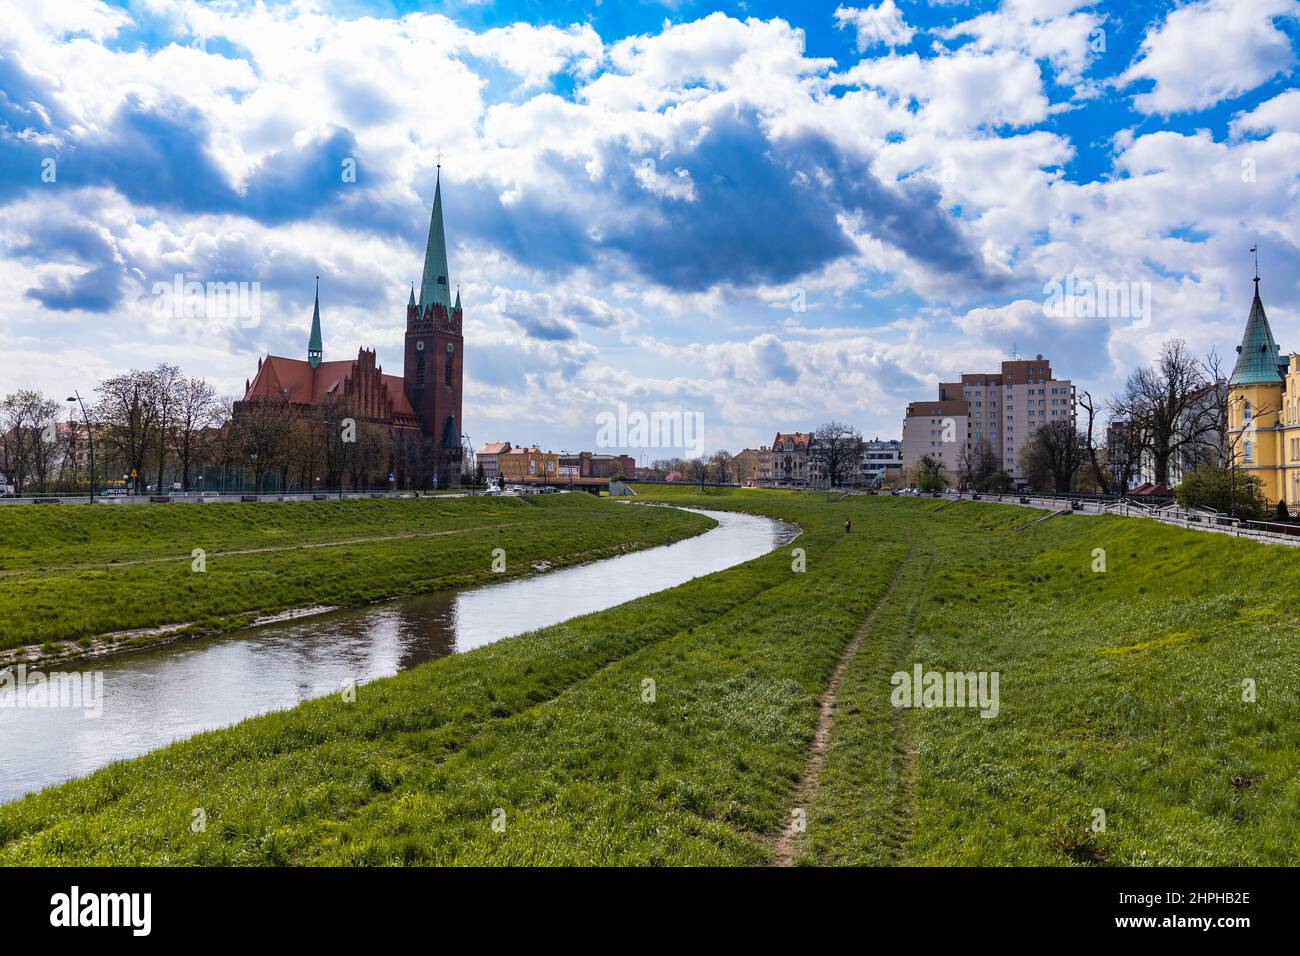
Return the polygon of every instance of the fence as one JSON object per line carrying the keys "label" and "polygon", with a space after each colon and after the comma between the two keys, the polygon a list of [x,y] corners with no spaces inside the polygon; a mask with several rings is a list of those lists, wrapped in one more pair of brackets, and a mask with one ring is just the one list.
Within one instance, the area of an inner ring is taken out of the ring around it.
{"label": "fence", "polygon": [[971,499],[1017,505],[1052,511],[1069,511],[1081,514],[1110,514],[1149,519],[1187,529],[1226,534],[1267,543],[1300,546],[1300,525],[1244,520],[1208,509],[1183,509],[1173,499],[1139,500],[1131,498],[1077,495],[1023,494],[997,495],[944,492],[932,496],[953,500]]}

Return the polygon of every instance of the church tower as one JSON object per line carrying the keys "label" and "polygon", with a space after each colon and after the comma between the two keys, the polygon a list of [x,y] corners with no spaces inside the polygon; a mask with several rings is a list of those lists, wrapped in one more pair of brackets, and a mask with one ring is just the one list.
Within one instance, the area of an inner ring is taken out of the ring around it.
{"label": "church tower", "polygon": [[436,185],[418,301],[413,286],[408,300],[403,383],[405,394],[420,420],[424,436],[433,448],[436,465],[437,487],[442,488],[459,487],[463,452],[461,445],[463,356],[462,313],[459,292],[452,303],[440,186],[440,168]]}
{"label": "church tower", "polygon": [[1256,269],[1254,297],[1230,381],[1228,416],[1229,439],[1237,468],[1260,479],[1264,495],[1272,502],[1285,499],[1285,463],[1281,417],[1289,362],[1283,360],[1270,328],[1259,292],[1260,278]]}

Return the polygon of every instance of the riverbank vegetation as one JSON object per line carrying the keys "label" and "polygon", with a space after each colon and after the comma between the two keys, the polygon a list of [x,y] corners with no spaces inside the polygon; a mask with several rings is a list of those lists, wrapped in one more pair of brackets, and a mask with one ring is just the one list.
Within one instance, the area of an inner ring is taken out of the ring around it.
{"label": "riverbank vegetation", "polygon": [[[360,687],[355,702],[326,698],[194,738],[0,808],[0,863],[399,864],[767,864],[777,859],[778,838],[795,820],[794,861],[827,864],[1296,864],[1293,822],[1300,810],[1300,699],[1293,677],[1300,667],[1300,624],[1289,609],[1300,578],[1286,549],[1127,518],[1066,515],[1026,528],[1041,512],[983,502],[658,488],[643,497],[765,514],[800,523],[804,535],[774,554],[625,605],[445,659]],[[998,673],[996,717],[970,707],[895,708],[893,674],[925,671]],[[846,647],[871,618],[838,689],[824,762],[806,806],[795,806],[827,686]],[[207,829],[193,833],[194,810],[202,808]]]}
{"label": "riverbank vegetation", "polygon": [[675,511],[615,508],[583,494],[489,498],[352,499],[339,501],[194,505],[0,508],[0,649],[44,642],[72,642],[104,633],[182,624],[201,634],[227,630],[265,614],[312,605],[353,605],[393,596],[444,589],[503,577],[491,571],[493,548],[505,549],[505,576],[531,572],[534,562],[560,566],[669,542],[706,530],[712,523],[702,516]]}

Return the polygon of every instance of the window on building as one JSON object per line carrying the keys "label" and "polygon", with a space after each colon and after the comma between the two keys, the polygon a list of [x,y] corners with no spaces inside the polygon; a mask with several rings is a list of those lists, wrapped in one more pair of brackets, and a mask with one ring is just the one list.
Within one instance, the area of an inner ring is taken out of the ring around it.
{"label": "window on building", "polygon": [[422,352],[417,355],[416,380],[416,387],[422,387],[425,383],[425,358]]}
{"label": "window on building", "polygon": [[1251,441],[1247,440],[1244,444],[1243,456],[1243,460],[1248,463],[1253,462],[1253,450]]}
{"label": "window on building", "polygon": [[450,387],[453,383],[454,352],[448,352],[446,356],[444,371],[444,384]]}

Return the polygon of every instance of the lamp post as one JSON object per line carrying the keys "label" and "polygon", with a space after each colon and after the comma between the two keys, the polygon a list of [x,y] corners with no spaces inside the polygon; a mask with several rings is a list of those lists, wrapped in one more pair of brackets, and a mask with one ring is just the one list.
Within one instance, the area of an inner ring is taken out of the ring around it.
{"label": "lamp post", "polygon": [[83,401],[78,391],[74,391],[74,395],[67,398],[67,402],[74,402],[78,403],[82,411],[85,422],[87,426],[89,454],[90,484],[90,502],[95,504],[95,471],[93,437],[93,429]]}

